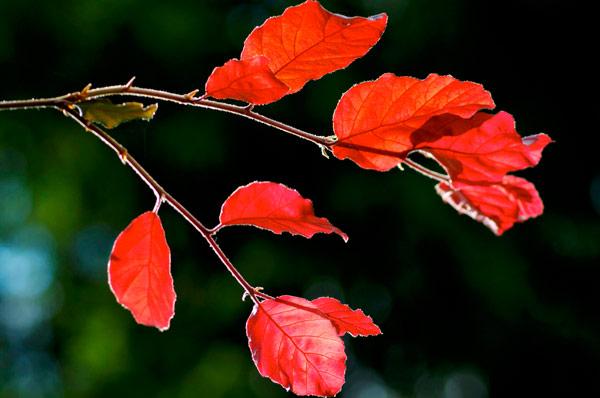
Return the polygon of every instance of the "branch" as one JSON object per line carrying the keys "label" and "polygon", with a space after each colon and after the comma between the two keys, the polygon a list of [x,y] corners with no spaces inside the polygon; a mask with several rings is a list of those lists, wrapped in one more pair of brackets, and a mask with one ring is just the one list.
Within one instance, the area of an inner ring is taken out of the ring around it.
{"label": "branch", "polygon": [[56,107],[64,108],[69,105],[100,98],[114,96],[130,96],[147,98],[176,103],[182,105],[204,108],[233,114],[247,118],[316,144],[323,150],[330,150],[334,144],[343,147],[395,157],[412,169],[428,177],[441,182],[450,182],[449,177],[431,170],[398,153],[342,142],[338,142],[334,139],[309,133],[253,111],[253,106],[240,106],[206,99],[205,96],[196,97],[198,89],[186,94],[178,94],[165,91],[133,86],[133,78],[126,84],[91,89],[89,85],[80,91],[58,97],[46,99],[36,99],[21,101],[6,101],[0,102],[0,110],[11,110]]}
{"label": "branch", "polygon": [[206,99],[205,96],[196,97],[198,89],[183,95],[164,91],[132,86],[133,78],[127,84],[103,87],[94,89],[89,85],[80,91],[53,98],[7,101],[0,101],[0,111],[5,110],[37,109],[50,108],[58,109],[85,129],[94,135],[115,152],[123,163],[131,168],[154,193],[156,197],[156,209],[165,201],[200,233],[226,268],[240,285],[256,304],[260,304],[258,299],[275,299],[249,283],[230,261],[213,237],[221,227],[210,229],[205,226],[158,183],[122,145],[103,129],[86,120],[76,104],[109,96],[130,96],[157,99],[182,105],[204,108],[238,115],[269,126],[313,143],[320,147],[323,151],[329,150],[334,145],[395,157],[412,169],[439,182],[450,182],[449,177],[431,170],[412,160],[404,157],[397,153],[344,142],[338,142],[333,138],[315,135],[255,112],[253,106],[240,106]]}
{"label": "branch", "polygon": [[87,131],[93,134],[116,153],[123,163],[131,168],[140,178],[155,194],[157,199],[157,203],[166,202],[174,209],[201,234],[218,257],[237,282],[241,285],[244,290],[252,299],[255,303],[259,303],[257,297],[265,299],[272,299],[273,297],[259,291],[248,282],[246,280],[226,256],[213,237],[214,232],[203,225],[197,218],[162,187],[136,159],[127,152],[126,148],[105,131],[83,118],[76,107],[72,105],[54,105],[54,107],[60,110],[68,117],[74,120]]}

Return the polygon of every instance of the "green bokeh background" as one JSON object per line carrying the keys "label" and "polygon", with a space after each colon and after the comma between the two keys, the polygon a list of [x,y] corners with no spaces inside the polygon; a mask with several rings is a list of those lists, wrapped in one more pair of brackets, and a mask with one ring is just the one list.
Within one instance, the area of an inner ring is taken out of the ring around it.
{"label": "green bokeh background", "polygon": [[[353,84],[388,72],[424,78],[430,71],[479,82],[492,92],[499,108],[514,113],[521,135],[547,132],[555,139],[538,168],[519,173],[536,183],[547,207],[544,216],[516,227],[500,238],[440,202],[430,181],[409,171],[384,173],[364,171],[347,161],[326,160],[314,146],[261,125],[225,114],[162,103],[153,122],[132,122],[117,128],[113,133],[172,194],[209,225],[216,223],[221,202],[238,186],[256,180],[281,181],[314,200],[317,214],[326,216],[352,237],[347,245],[336,237],[320,235],[310,240],[244,228],[223,231],[218,241],[249,280],[272,294],[290,294],[311,298],[330,294],[372,315],[384,332],[383,337],[347,340],[349,359],[343,398],[466,398],[520,396],[598,396],[600,392],[600,289],[600,173],[597,151],[598,61],[592,61],[587,41],[598,35],[592,13],[577,2],[523,0],[498,2],[468,0],[324,0],[326,8],[347,15],[389,14],[390,22],[382,41],[365,57],[344,70],[307,85],[303,91],[262,109],[263,113],[315,133],[331,135],[331,115],[341,94]],[[288,393],[257,374],[249,354],[243,326],[252,306],[241,300],[241,291],[196,232],[168,207],[160,211],[172,252],[178,311],[168,333],[138,326],[115,301],[106,283],[106,263],[113,239],[136,215],[153,207],[154,196],[105,146],[54,111],[0,112],[0,397],[285,397]],[[244,38],[253,27],[292,4],[284,1],[200,1],[116,0],[0,1],[0,99],[52,96],[81,89],[90,81],[96,86],[123,83],[137,75],[137,85],[184,93],[201,87],[214,66],[239,55]]]}

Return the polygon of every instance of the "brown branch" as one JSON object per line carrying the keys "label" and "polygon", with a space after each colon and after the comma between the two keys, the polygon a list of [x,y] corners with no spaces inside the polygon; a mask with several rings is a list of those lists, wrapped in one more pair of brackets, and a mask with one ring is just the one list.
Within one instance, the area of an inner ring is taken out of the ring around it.
{"label": "brown branch", "polygon": [[61,111],[99,139],[116,153],[122,162],[130,167],[155,194],[158,208],[162,202],[166,202],[174,209],[201,234],[227,269],[255,303],[259,303],[258,298],[273,299],[273,297],[262,292],[248,283],[227,257],[213,238],[218,229],[208,229],[159,184],[120,143],[104,130],[88,121],[83,116],[76,104],[95,99],[113,96],[130,96],[157,99],[182,105],[204,108],[233,114],[247,118],[316,144],[324,151],[329,149],[334,145],[398,158],[401,163],[426,176],[440,182],[450,182],[448,176],[435,172],[408,158],[403,154],[337,141],[333,138],[315,135],[255,112],[253,106],[240,106],[206,99],[204,95],[197,98],[198,89],[184,95],[164,91],[133,86],[133,78],[127,84],[94,88],[89,85],[80,91],[53,98],[7,101],[0,101],[0,111],[9,110],[55,108]]}
{"label": "brown branch", "polygon": [[433,171],[408,158],[403,154],[347,143],[338,142],[330,137],[315,135],[255,112],[253,107],[235,105],[227,103],[205,99],[205,96],[196,97],[198,89],[186,94],[178,94],[160,90],[132,86],[133,78],[126,84],[91,89],[89,85],[81,91],[53,98],[16,101],[0,101],[0,110],[11,110],[56,107],[63,107],[67,105],[104,97],[117,96],[130,96],[157,99],[182,105],[197,107],[235,114],[266,125],[316,144],[323,150],[330,150],[333,145],[356,149],[366,152],[375,153],[398,158],[401,163],[422,174],[437,181],[450,182],[448,176]]}
{"label": "brown branch", "polygon": [[97,126],[89,122],[81,116],[77,108],[72,105],[62,105],[54,107],[60,110],[67,116],[75,121],[87,131],[93,134],[116,153],[123,163],[131,168],[140,178],[155,194],[157,198],[157,202],[166,202],[197,230],[201,234],[218,257],[235,279],[252,299],[255,303],[259,302],[257,297],[266,298],[272,298],[272,297],[259,291],[248,282],[246,280],[230,261],[216,242],[213,236],[213,232],[202,224],[196,217],[163,188],[137,160],[127,152],[126,148],[105,131]]}

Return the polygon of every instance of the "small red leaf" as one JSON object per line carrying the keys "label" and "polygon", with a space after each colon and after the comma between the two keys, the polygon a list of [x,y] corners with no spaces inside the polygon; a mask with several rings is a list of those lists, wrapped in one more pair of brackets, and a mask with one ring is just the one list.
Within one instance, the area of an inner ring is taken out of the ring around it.
{"label": "small red leaf", "polygon": [[282,296],[273,300],[266,300],[255,306],[246,324],[246,331],[253,360],[260,374],[298,395],[333,396],[339,392],[344,384],[346,355],[344,351],[344,345],[331,321],[320,315],[316,305],[302,298],[290,296]]}
{"label": "small red leaf", "polygon": [[340,336],[349,333],[354,337],[359,336],[373,336],[381,334],[381,330],[373,321],[371,317],[364,314],[362,310],[353,310],[347,305],[343,304],[336,299],[327,297],[322,297],[312,301],[313,304],[332,322]]}
{"label": "small red leaf", "polygon": [[268,57],[270,68],[277,78],[290,88],[290,94],[299,91],[308,81],[318,79],[326,74],[344,68],[357,59],[365,55],[376,43],[382,35],[387,23],[387,17],[384,13],[369,18],[359,17],[350,18],[329,12],[316,1],[309,0],[299,5],[287,8],[281,16],[269,18],[263,25],[254,29],[245,41],[241,57],[242,60],[262,55]]}
{"label": "small red leaf", "polygon": [[[439,163],[445,168],[452,180],[453,186],[457,187],[464,182],[468,183],[473,182],[500,182],[508,172],[519,170],[536,165],[540,161],[544,147],[552,141],[545,133],[521,138],[515,129],[515,122],[512,116],[504,111],[494,115],[480,113],[475,115],[470,119],[463,119],[451,116],[443,116],[433,119],[422,128],[416,141],[422,141],[416,147],[421,150],[432,154]],[[434,142],[424,142],[432,138]],[[442,137],[436,140],[435,136]]]}
{"label": "small red leaf", "polygon": [[376,80],[358,84],[344,93],[335,110],[333,120],[334,131],[339,141],[332,147],[335,156],[340,159],[349,158],[363,168],[386,171],[398,165],[407,152],[414,149],[415,144],[412,140],[412,134],[420,129],[434,116],[447,114],[465,118],[469,118],[481,109],[491,109],[495,106],[489,93],[479,84],[457,80],[451,76],[441,76],[431,73],[424,81],[409,77],[399,77],[387,72]]}
{"label": "small red leaf", "polygon": [[259,56],[243,60],[232,59],[220,67],[215,67],[206,84],[206,93],[210,96],[217,99],[235,99],[253,104],[265,104],[277,101],[288,93],[289,89],[285,84],[278,80],[268,67],[268,59],[262,56]]}
{"label": "small red leaf", "polygon": [[253,182],[236,190],[224,203],[221,210],[220,219],[221,226],[236,225],[250,225],[266,229],[278,234],[285,232],[310,238],[316,233],[336,233],[346,241],[348,240],[347,235],[333,225],[325,218],[315,216],[311,200],[303,198],[298,192],[283,185],[271,182]]}
{"label": "small red leaf", "polygon": [[513,226],[515,222],[520,222],[543,214],[543,204],[534,185],[523,178],[507,175],[500,183],[463,185],[456,189],[445,183],[439,183],[436,187],[437,192],[445,202],[451,205],[460,213],[465,214],[482,223],[492,230],[496,235],[500,235]]}
{"label": "small red leaf", "polygon": [[127,228],[117,237],[112,250],[108,267],[109,285],[118,302],[131,312],[137,323],[148,326],[153,326],[162,331],[168,329],[173,316],[176,297],[173,285],[173,281],[170,271],[170,252],[161,223],[160,218],[153,212],[146,212],[133,220]]}

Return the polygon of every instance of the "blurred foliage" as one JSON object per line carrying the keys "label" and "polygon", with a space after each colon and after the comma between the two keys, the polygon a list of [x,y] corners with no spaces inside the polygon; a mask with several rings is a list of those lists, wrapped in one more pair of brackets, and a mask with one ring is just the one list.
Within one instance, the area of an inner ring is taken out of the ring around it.
{"label": "blurred foliage", "polygon": [[[536,396],[598,396],[600,363],[600,288],[600,174],[590,118],[600,104],[597,79],[588,79],[600,66],[576,46],[597,35],[591,12],[576,2],[517,0],[499,3],[470,0],[324,0],[327,9],[349,15],[388,12],[391,22],[381,42],[363,59],[260,111],[316,133],[331,134],[330,117],[340,95],[353,84],[388,71],[422,78],[432,71],[481,82],[492,92],[499,107],[514,114],[522,135],[545,131],[556,140],[537,169],[522,174],[536,182],[547,207],[543,217],[517,226],[500,239],[440,202],[428,180],[409,171],[383,174],[361,170],[350,163],[324,159],[317,148],[252,122],[229,115],[162,104],[152,123],[135,121],[118,127],[112,132],[168,190],[210,226],[216,223],[220,204],[236,186],[255,180],[279,180],[313,199],[318,214],[325,215],[350,235],[349,244],[321,235],[310,241],[243,228],[222,231],[219,242],[249,280],[273,294],[333,295],[373,315],[385,333],[382,337],[350,341],[347,381],[342,398]],[[162,215],[171,247],[178,300],[171,331],[163,333],[139,326],[116,303],[106,283],[105,265],[115,235],[134,217],[153,206],[153,194],[106,148],[70,121],[51,111],[0,112],[0,397],[285,397],[288,393],[257,374],[246,346],[244,323],[252,305],[241,301],[241,291],[193,229],[166,207]],[[61,2],[0,0],[0,99],[52,96],[83,88],[90,81],[94,86],[122,83],[137,75],[137,85],[185,93],[202,86],[212,68],[239,54],[245,36],[266,17],[280,13],[288,3],[274,0],[233,1],[67,0]]]}

